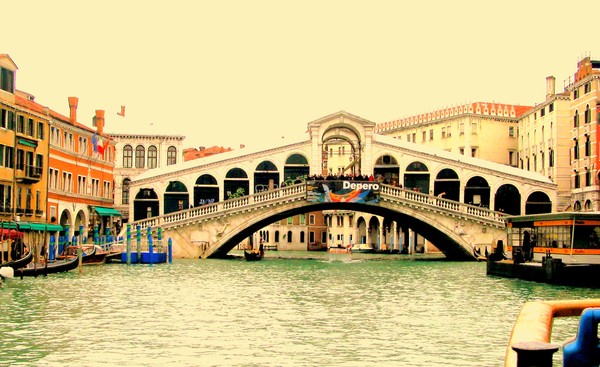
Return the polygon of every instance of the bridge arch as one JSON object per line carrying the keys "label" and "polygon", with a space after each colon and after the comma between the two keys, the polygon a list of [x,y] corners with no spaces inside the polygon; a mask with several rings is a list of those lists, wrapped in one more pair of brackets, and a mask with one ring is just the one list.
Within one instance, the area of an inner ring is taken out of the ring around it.
{"label": "bridge arch", "polygon": [[246,171],[239,167],[235,167],[230,169],[226,174],[225,179],[223,183],[224,191],[224,195],[223,200],[242,196],[246,196],[250,194],[249,181]]}
{"label": "bridge arch", "polygon": [[257,165],[254,172],[254,182],[253,184],[254,192],[261,192],[269,189],[273,189],[279,187],[280,180],[279,173],[276,165],[272,161],[268,160],[264,160]]}
{"label": "bridge arch", "polygon": [[159,211],[160,209],[158,196],[156,192],[153,188],[143,188],[138,191],[134,200],[133,205],[134,221],[152,217],[159,215]]}
{"label": "bridge arch", "polygon": [[464,198],[464,203],[485,207],[489,208],[490,202],[490,188],[489,184],[486,179],[480,176],[474,176],[469,178],[467,182],[465,187]]}
{"label": "bridge arch", "polygon": [[521,195],[518,189],[514,185],[510,184],[502,184],[496,191],[494,202],[495,202],[494,207],[495,211],[503,212],[510,215],[521,215]]}
{"label": "bridge arch", "polygon": [[535,191],[528,196],[525,205],[525,214],[531,214],[552,213],[552,203],[550,199],[546,193],[539,191]]}
{"label": "bridge arch", "polygon": [[163,210],[164,214],[168,214],[176,211],[180,211],[189,208],[190,205],[189,200],[189,193],[187,188],[185,184],[180,181],[170,181],[167,186],[163,195]]}
{"label": "bridge arch", "polygon": [[[285,209],[272,207],[270,212],[254,213],[232,228],[227,228],[227,233],[223,233],[216,248],[210,253],[209,257],[226,257],[229,251],[254,233],[274,222],[300,214],[324,210],[328,211],[337,210],[352,211],[373,214],[366,224],[366,235],[371,238],[371,243],[375,248],[380,237],[379,228],[379,217],[383,218],[384,223],[397,222],[404,228],[413,230],[431,242],[450,259],[469,260],[473,258],[472,251],[472,245],[466,242],[461,231],[454,226],[442,225],[431,220],[426,213],[414,208],[405,207],[401,210],[397,207],[384,202],[383,205],[369,205],[353,203],[338,203],[334,202],[320,203],[297,202],[293,205],[288,205]],[[275,242],[279,233],[275,233]]]}
{"label": "bridge arch", "polygon": [[434,187],[433,194],[444,198],[449,200],[460,201],[460,179],[456,171],[450,168],[442,168],[437,174],[434,183]]}
{"label": "bridge arch", "polygon": [[393,185],[399,184],[400,176],[400,166],[397,160],[393,155],[389,154],[383,154],[378,157],[375,161],[373,171],[374,176],[377,177],[379,176],[383,178],[384,182],[388,182]]}
{"label": "bridge arch", "polygon": [[301,153],[292,153],[286,158],[285,162],[283,179],[287,186],[288,185],[292,184],[300,178],[309,176],[309,162],[305,155]]}
{"label": "bridge arch", "polygon": [[404,174],[404,188],[411,189],[420,192],[428,194],[430,190],[430,175],[429,170],[426,164],[420,161],[412,161],[406,168]]}
{"label": "bridge arch", "polygon": [[194,186],[194,196],[193,200],[194,206],[199,206],[207,204],[211,204],[219,201],[219,187],[217,179],[213,175],[209,174],[201,174],[196,180]]}

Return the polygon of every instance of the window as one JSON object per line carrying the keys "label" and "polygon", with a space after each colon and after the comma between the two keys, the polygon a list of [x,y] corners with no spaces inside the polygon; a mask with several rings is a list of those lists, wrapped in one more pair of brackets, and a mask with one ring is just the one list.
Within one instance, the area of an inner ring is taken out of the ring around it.
{"label": "window", "polygon": [[472,122],[471,125],[471,134],[476,134],[478,133],[477,128],[478,130],[478,126],[477,122]]}
{"label": "window", "polygon": [[426,131],[423,131],[422,134],[422,142],[426,142],[426,138],[427,134]]}
{"label": "window", "polygon": [[579,115],[577,110],[576,109],[574,115],[573,119],[574,127],[579,127]]}
{"label": "window", "polygon": [[4,130],[7,126],[8,111],[6,109],[2,109],[1,111],[0,120],[0,128],[4,128]]}
{"label": "window", "polygon": [[111,198],[112,196],[111,184],[110,181],[104,181],[103,184],[103,191],[102,196],[105,198]]}
{"label": "window", "polygon": [[579,95],[578,90],[578,88],[575,88],[573,91],[573,99],[578,99]]}
{"label": "window", "polygon": [[174,146],[170,146],[167,151],[167,165],[173,165],[177,163],[177,150]]}
{"label": "window", "polygon": [[292,232],[291,230],[287,232],[287,242],[290,243],[291,243],[293,239]]}
{"label": "window", "polygon": [[62,190],[68,192],[72,192],[72,174],[67,172],[63,172],[62,179]]}
{"label": "window", "polygon": [[585,149],[585,156],[587,157],[591,156],[591,145],[590,136],[586,136]]}
{"label": "window", "polygon": [[51,168],[49,170],[49,188],[52,189],[57,189],[59,188],[58,184],[58,180],[59,174],[57,169]]}
{"label": "window", "polygon": [[451,125],[448,125],[446,129],[447,133],[447,137],[451,137]]}
{"label": "window", "polygon": [[545,116],[545,108],[542,107],[541,111],[540,109],[540,116],[543,117]]}
{"label": "window", "polygon": [[584,120],[586,124],[592,123],[591,122],[591,113],[589,105],[586,105],[586,107],[584,115]]}
{"label": "window", "polygon": [[580,188],[580,179],[579,175],[577,171],[575,171],[574,180],[574,188]]}
{"label": "window", "polygon": [[122,204],[129,204],[129,200],[130,186],[131,180],[127,178],[125,178],[122,183]]}
{"label": "window", "polygon": [[150,146],[148,149],[148,167],[149,169],[156,168],[157,166],[157,148],[154,146]]}
{"label": "window", "polygon": [[22,115],[18,115],[17,128],[17,132],[23,134],[24,134],[25,128],[24,116]]}
{"label": "window", "polygon": [[91,193],[92,196],[99,196],[99,180],[94,178],[92,178]]}
{"label": "window", "polygon": [[78,176],[77,193],[80,194],[86,194],[86,185],[87,187],[86,178],[88,177],[79,175]]}
{"label": "window", "polygon": [[459,133],[460,135],[464,135],[464,122],[461,122],[459,125]]}
{"label": "window", "polygon": [[477,148],[471,148],[471,157],[477,157]]}
{"label": "window", "polygon": [[37,131],[37,138],[41,140],[44,140],[45,134],[45,126],[43,122],[38,122]]}
{"label": "window", "polygon": [[553,112],[554,110],[554,108],[553,103],[550,103],[549,106],[549,113]]}
{"label": "window", "polygon": [[26,130],[27,135],[32,136],[34,136],[34,120],[30,118],[29,117],[27,124],[27,132]]}
{"label": "window", "polygon": [[431,142],[434,138],[434,131],[435,130],[431,129],[429,131],[429,139]]}
{"label": "window", "polygon": [[36,213],[40,213],[39,212],[41,209],[41,191],[39,190],[36,191],[35,207]]}
{"label": "window", "polygon": [[288,225],[292,225],[293,223],[293,217],[288,217],[287,219],[287,223]]}
{"label": "window", "polygon": [[0,68],[0,89],[1,89],[10,93],[14,93],[14,72],[10,70],[4,68]]}
{"label": "window", "polygon": [[5,146],[4,162],[4,166],[7,168],[14,168],[14,148],[9,146]]}
{"label": "window", "polygon": [[300,214],[299,221],[300,221],[300,225],[305,225],[306,223],[306,214]]}
{"label": "window", "polygon": [[588,168],[588,170],[586,170],[585,179],[585,186],[587,187],[591,186],[592,178],[591,172]]}
{"label": "window", "polygon": [[554,151],[551,147],[549,150],[549,167],[554,167]]}
{"label": "window", "polygon": [[579,159],[579,150],[578,141],[575,137],[574,141],[573,154],[573,158],[575,159]]}
{"label": "window", "polygon": [[130,145],[126,145],[123,149],[123,167],[126,168],[132,168],[133,164],[133,149]]}
{"label": "window", "polygon": [[[309,214],[309,225],[315,225],[315,215],[313,214]],[[313,241],[314,243],[314,240]]]}
{"label": "window", "polygon": [[509,137],[513,137],[517,136],[515,134],[515,127],[513,126],[509,126]]}
{"label": "window", "polygon": [[446,129],[447,128],[443,127],[441,129],[441,136],[442,138],[446,138]]}
{"label": "window", "polygon": [[31,207],[32,201],[32,190],[29,188],[27,188],[26,191],[26,196],[25,209],[30,210],[32,209],[32,205]]}
{"label": "window", "polygon": [[586,94],[590,92],[591,92],[591,83],[589,82],[584,85],[584,93]]}
{"label": "window", "polygon": [[139,144],[136,148],[135,155],[135,168],[144,168],[145,166],[145,150],[143,146]]}
{"label": "window", "polygon": [[17,152],[16,170],[24,170],[25,166],[25,153],[22,149],[18,149]]}

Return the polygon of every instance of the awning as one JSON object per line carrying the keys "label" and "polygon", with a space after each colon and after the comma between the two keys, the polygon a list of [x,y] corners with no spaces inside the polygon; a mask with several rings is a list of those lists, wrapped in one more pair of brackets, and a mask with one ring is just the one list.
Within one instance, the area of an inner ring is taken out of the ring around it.
{"label": "awning", "polygon": [[18,143],[29,147],[35,148],[37,147],[37,143],[32,142],[28,140],[22,139],[18,139]]}
{"label": "awning", "polygon": [[18,225],[18,230],[33,231],[43,231],[54,232],[63,230],[62,226],[55,224],[51,224],[31,222],[24,222],[18,221],[20,222],[14,222],[6,223],[8,222],[3,223],[3,228],[7,228],[16,229]]}
{"label": "awning", "polygon": [[54,232],[63,230],[62,226],[54,224],[36,223],[30,223],[30,230],[39,231],[43,231]]}
{"label": "awning", "polygon": [[121,216],[121,213],[117,210],[113,208],[103,207],[97,206],[96,205],[95,210],[99,216]]}

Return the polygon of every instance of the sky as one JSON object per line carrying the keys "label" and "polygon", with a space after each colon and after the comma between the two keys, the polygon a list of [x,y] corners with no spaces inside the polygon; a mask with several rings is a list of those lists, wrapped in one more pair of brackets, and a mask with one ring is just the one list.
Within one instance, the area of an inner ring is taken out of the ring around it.
{"label": "sky", "polygon": [[[258,0],[173,0],[169,1],[105,0],[101,1],[33,0],[3,4],[1,52],[9,55],[17,66],[16,88],[35,95],[35,101],[68,117],[68,96],[79,97],[78,121],[91,127],[95,110],[105,110],[106,132],[178,135],[185,136],[184,147],[217,146],[236,148],[256,142],[306,138],[307,123],[343,110],[376,123],[389,121],[466,103],[482,101],[532,106],[545,100],[547,76],[555,76],[557,93],[563,90],[583,57],[600,58],[600,26],[596,20],[600,12],[600,1],[583,0],[571,5],[565,1],[472,1],[456,0],[452,1]],[[116,115],[124,104],[126,117]]]}

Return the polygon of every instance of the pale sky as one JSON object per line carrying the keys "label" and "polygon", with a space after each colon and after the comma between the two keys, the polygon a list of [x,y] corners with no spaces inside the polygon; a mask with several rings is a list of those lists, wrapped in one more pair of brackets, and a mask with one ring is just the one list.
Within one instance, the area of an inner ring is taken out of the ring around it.
{"label": "pale sky", "polygon": [[[184,147],[221,146],[234,148],[257,141],[304,138],[308,122],[342,110],[377,123],[475,101],[530,105],[545,101],[545,77],[555,75],[557,93],[563,90],[567,80],[575,73],[578,60],[586,56],[600,60],[600,26],[597,20],[600,9],[600,1],[585,0],[570,4],[565,1],[404,1],[302,0],[159,1],[107,0],[98,1],[32,0],[3,3],[1,53],[9,54],[18,67],[16,88],[34,94],[37,102],[69,116],[67,96],[79,96],[78,121],[90,126],[95,109],[106,110],[106,132],[185,135]],[[126,118],[117,115],[121,105],[126,105]]]}

